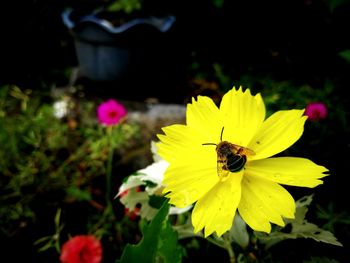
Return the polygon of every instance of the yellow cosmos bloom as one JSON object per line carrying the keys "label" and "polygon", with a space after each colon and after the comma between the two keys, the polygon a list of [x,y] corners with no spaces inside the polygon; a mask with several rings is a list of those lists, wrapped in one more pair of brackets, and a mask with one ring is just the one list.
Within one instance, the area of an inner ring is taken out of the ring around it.
{"label": "yellow cosmos bloom", "polygon": [[202,96],[192,100],[192,104],[188,104],[186,115],[186,125],[176,124],[163,128],[165,135],[158,135],[160,140],[158,154],[171,164],[165,172],[163,184],[167,187],[163,191],[170,200],[169,202],[180,208],[196,202],[192,215],[192,222],[195,233],[203,229],[206,237],[215,232],[220,236],[232,227],[234,217],[237,210],[243,219],[252,229],[269,233],[271,229],[271,223],[284,226],[283,218],[294,218],[295,208],[295,202],[293,198],[280,184],[305,187],[315,187],[323,182],[319,179],[326,176],[327,169],[314,163],[308,159],[293,157],[278,157],[268,158],[288,148],[300,138],[306,118],[303,114],[305,110],[294,110],[280,111],[275,113],[265,120],[265,106],[260,94],[252,96],[249,90],[233,89],[223,96],[219,109],[210,98]]}

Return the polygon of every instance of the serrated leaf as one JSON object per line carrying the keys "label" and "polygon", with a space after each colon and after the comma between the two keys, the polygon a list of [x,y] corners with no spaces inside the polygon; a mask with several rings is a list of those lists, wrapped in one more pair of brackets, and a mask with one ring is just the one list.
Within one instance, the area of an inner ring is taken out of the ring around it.
{"label": "serrated leaf", "polygon": [[305,196],[296,201],[296,205],[297,209],[299,207],[304,207],[310,205],[313,199],[313,195],[308,195],[310,196]]}
{"label": "serrated leaf", "polygon": [[143,236],[138,245],[127,245],[124,250],[120,260],[117,260],[116,263],[136,263],[141,262],[145,263],[164,262],[181,262],[181,249],[178,244],[177,239],[177,234],[172,228],[167,219],[169,209],[169,205],[166,201],[151,222],[145,225],[142,229]]}
{"label": "serrated leaf", "polygon": [[308,195],[310,196],[305,196],[296,201],[296,206],[295,219],[291,220],[286,220],[287,223],[292,222],[297,222],[301,224],[302,224],[305,218],[306,214],[308,210],[308,206],[310,205],[312,201],[313,195]]}
{"label": "serrated leaf", "polygon": [[319,242],[322,242],[339,246],[343,245],[339,242],[337,240],[331,232],[324,230],[320,228],[316,225],[312,223],[308,223],[306,220],[303,224],[292,223],[292,234],[296,234],[296,238],[300,237],[307,238],[311,238]]}
{"label": "serrated leaf", "polygon": [[339,246],[343,246],[342,245],[331,232],[324,230],[320,228],[316,225],[305,220],[305,216],[308,210],[307,206],[311,203],[312,199],[312,195],[301,198],[301,199],[296,202],[296,212],[294,220],[286,220],[286,224],[292,227],[289,233],[281,232],[277,231],[273,232],[269,235],[264,235],[258,236],[261,242],[265,244],[267,248],[283,240],[289,239],[304,238],[311,238],[317,241]]}
{"label": "serrated leaf", "polygon": [[288,239],[307,238],[311,238],[319,242],[321,242],[339,246],[343,246],[342,245],[331,232],[324,230],[320,228],[316,225],[311,223],[305,223],[304,225],[292,224],[292,233],[274,232],[267,236],[263,237],[259,237],[260,241],[265,244],[267,249],[272,246],[284,240]]}
{"label": "serrated leaf", "polygon": [[158,245],[158,251],[159,253],[156,258],[156,262],[157,262],[180,263],[182,258],[182,249],[180,245],[178,243],[178,237],[177,233],[172,227],[168,221],[165,221],[165,226],[162,230],[160,234],[160,239]]}

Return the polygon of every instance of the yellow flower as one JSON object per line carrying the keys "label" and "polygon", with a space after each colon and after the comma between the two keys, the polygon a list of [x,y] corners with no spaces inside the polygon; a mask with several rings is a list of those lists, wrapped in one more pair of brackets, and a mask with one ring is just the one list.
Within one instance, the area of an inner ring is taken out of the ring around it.
{"label": "yellow flower", "polygon": [[[196,202],[192,215],[192,222],[195,233],[203,229],[206,237],[215,232],[220,236],[232,227],[235,214],[237,209],[242,218],[252,229],[269,233],[271,229],[271,223],[284,226],[283,218],[294,218],[295,208],[295,202],[292,196],[279,184],[307,187],[315,187],[323,182],[319,179],[326,176],[327,169],[314,163],[308,159],[293,157],[280,157],[268,158],[285,150],[298,140],[302,134],[305,121],[307,117],[303,116],[304,110],[294,110],[280,111],[275,113],[265,120],[265,106],[260,94],[252,96],[249,90],[233,89],[223,96],[219,109],[210,98],[202,96],[192,100],[192,104],[188,104],[186,115],[186,125],[176,124],[163,128],[164,135],[158,135],[160,140],[158,154],[171,164],[165,172],[163,184],[166,186],[163,192],[170,199],[170,203],[180,208]],[[221,148],[223,144],[230,146],[226,149]]]}

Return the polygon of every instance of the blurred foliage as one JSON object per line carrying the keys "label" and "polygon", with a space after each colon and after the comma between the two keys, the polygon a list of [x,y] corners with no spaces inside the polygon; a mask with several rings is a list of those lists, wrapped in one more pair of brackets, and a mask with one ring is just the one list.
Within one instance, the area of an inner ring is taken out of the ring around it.
{"label": "blurred foliage", "polygon": [[[347,105],[348,101],[344,98],[343,93],[339,92],[339,88],[334,80],[327,78],[323,81],[315,85],[304,83],[295,83],[290,80],[277,80],[269,75],[260,75],[244,74],[235,79],[231,77],[229,73],[221,63],[214,63],[209,71],[204,71],[199,67],[197,63],[192,63],[192,71],[195,72],[192,83],[201,95],[206,95],[212,97],[216,102],[221,100],[215,96],[220,97],[234,86],[238,87],[242,86],[245,89],[250,89],[253,93],[261,93],[267,110],[267,116],[279,110],[292,109],[290,108],[303,109],[310,103],[315,102],[321,102],[326,105],[329,113],[328,120],[338,124],[343,131],[348,130],[349,113],[347,110]],[[321,129],[326,129],[326,125],[315,122],[314,125]],[[209,89],[212,92],[208,93]]]}
{"label": "blurred foliage", "polygon": [[335,211],[334,204],[332,201],[326,208],[324,208],[319,205],[317,205],[317,209],[316,213],[318,218],[325,223],[323,226],[323,228],[328,230],[332,232],[336,232],[336,225],[342,224],[346,225],[350,225],[350,217],[348,211],[340,211],[342,212]]}
{"label": "blurred foliage", "polygon": [[338,54],[349,63],[350,63],[350,50],[345,50],[341,52]]}
{"label": "blurred foliage", "polygon": [[140,10],[142,7],[142,0],[117,0],[112,2],[107,6],[107,10],[113,12],[119,12],[121,11],[126,13],[129,14],[136,10]]}
{"label": "blurred foliage", "polygon": [[326,0],[325,3],[327,4],[330,11],[330,12],[334,12],[335,9],[348,2],[350,1],[348,0]]}
{"label": "blurred foliage", "polygon": [[55,227],[55,234],[51,236],[46,236],[39,239],[33,244],[36,246],[40,246],[40,249],[38,249],[38,252],[41,252],[51,248],[54,247],[59,254],[60,250],[60,234],[64,226],[64,224],[60,222],[61,210],[62,209],[58,209],[54,219]]}
{"label": "blurred foliage", "polygon": [[[41,221],[42,212],[48,209],[47,213],[54,213],[54,209],[76,203],[85,203],[95,209],[97,216],[105,204],[103,198],[104,186],[105,164],[108,153],[108,140],[103,127],[97,123],[95,115],[96,102],[72,102],[73,106],[62,119],[55,118],[52,97],[38,96],[35,92],[28,90],[23,91],[17,87],[5,86],[0,89],[0,143],[1,147],[0,156],[0,220],[1,234],[8,238],[15,236],[31,225]],[[113,130],[113,143],[116,147],[115,155],[120,156],[124,151],[128,150],[133,141],[137,142],[138,127],[133,124],[123,123],[121,129],[121,133],[116,133],[117,128]],[[62,230],[56,215],[56,232]],[[48,249],[47,244],[40,249]],[[46,240],[40,239],[38,244]],[[57,247],[56,243],[51,240],[53,244]],[[46,222],[47,226],[52,222]],[[102,180],[102,184],[97,182]]]}

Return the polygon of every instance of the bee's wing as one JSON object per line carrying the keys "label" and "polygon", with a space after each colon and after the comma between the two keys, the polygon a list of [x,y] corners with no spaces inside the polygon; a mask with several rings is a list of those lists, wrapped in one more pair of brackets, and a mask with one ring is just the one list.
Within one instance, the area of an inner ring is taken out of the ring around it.
{"label": "bee's wing", "polygon": [[236,152],[240,152],[240,154],[251,156],[255,155],[255,152],[252,150],[248,148],[234,144],[230,144],[230,145],[234,151],[235,150]]}
{"label": "bee's wing", "polygon": [[243,150],[244,154],[250,156],[248,155],[252,156],[255,155],[255,152],[252,150],[248,148],[243,148]]}
{"label": "bee's wing", "polygon": [[225,158],[219,158],[218,156],[217,163],[217,173],[220,178],[227,178],[225,177],[229,176],[230,171],[228,170],[226,166],[227,164],[227,159]]}

